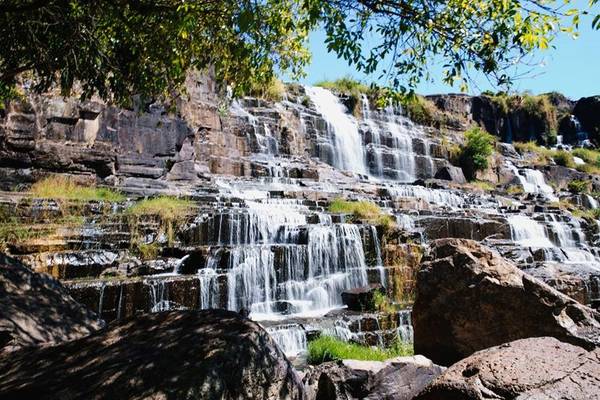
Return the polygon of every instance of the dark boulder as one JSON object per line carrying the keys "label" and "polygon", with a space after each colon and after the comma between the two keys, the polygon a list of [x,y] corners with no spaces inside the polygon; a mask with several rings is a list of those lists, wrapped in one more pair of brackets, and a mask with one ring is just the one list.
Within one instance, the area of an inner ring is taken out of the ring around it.
{"label": "dark boulder", "polygon": [[600,344],[600,314],[570,298],[520,270],[497,253],[471,240],[451,239],[440,239],[433,242],[429,253],[422,265],[417,277],[416,298],[412,315],[413,320],[415,352],[423,355],[442,365],[449,365],[479,350],[522,338],[541,336],[552,336],[569,343],[591,349]]}
{"label": "dark boulder", "polygon": [[573,113],[577,118],[581,124],[581,129],[589,134],[589,138],[597,144],[600,144],[600,96],[589,97],[581,98],[576,104],[574,108]]}
{"label": "dark boulder", "polygon": [[48,275],[35,273],[17,261],[4,255],[0,254],[0,352],[9,351],[22,347],[58,343],[84,337],[103,326],[103,322],[93,313],[87,310],[73,299],[65,288],[56,280]]}
{"label": "dark boulder", "polygon": [[425,357],[417,355],[412,357],[400,357],[381,362],[373,361],[344,360],[325,363],[310,369],[304,378],[308,400],[351,400],[359,398],[367,400],[410,400],[432,381],[443,372],[445,368],[435,365]]}
{"label": "dark boulder", "polygon": [[0,357],[0,399],[34,398],[39,399],[150,399],[302,399],[305,393],[302,384],[289,362],[270,337],[259,325],[232,312],[221,310],[206,310],[197,312],[171,312],[150,314],[126,321],[120,325],[111,325],[105,330],[85,338],[51,347],[18,351]]}
{"label": "dark boulder", "polygon": [[417,400],[474,400],[495,399],[499,400],[520,399],[540,399],[587,400],[600,399],[600,349],[589,352],[580,347],[565,343],[550,337],[540,337],[519,340],[480,351],[450,367],[414,399]]}
{"label": "dark boulder", "polygon": [[467,181],[465,177],[462,169],[458,167],[449,165],[439,169],[436,173],[434,177],[436,179],[451,181],[455,183],[462,184],[466,183]]}
{"label": "dark boulder", "polygon": [[352,289],[342,292],[341,296],[343,304],[347,306],[349,310],[356,311],[375,311],[375,296],[377,292],[383,293],[383,287],[379,284],[372,284],[366,287]]}

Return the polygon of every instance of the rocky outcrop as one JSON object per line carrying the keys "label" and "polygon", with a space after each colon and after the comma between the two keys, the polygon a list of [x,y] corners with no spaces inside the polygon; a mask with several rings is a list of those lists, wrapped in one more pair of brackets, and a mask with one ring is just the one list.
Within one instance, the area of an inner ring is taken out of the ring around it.
{"label": "rocky outcrop", "polygon": [[343,304],[347,306],[349,310],[356,311],[375,311],[375,299],[376,293],[383,294],[383,287],[379,284],[371,284],[370,286],[366,287],[351,289],[341,293],[341,297]]}
{"label": "rocky outcrop", "polygon": [[0,254],[0,352],[6,352],[22,347],[46,344],[54,344],[83,337],[102,327],[103,323],[95,314],[87,310],[75,301],[58,281],[48,275],[35,273],[13,259]]}
{"label": "rocky outcrop", "polygon": [[453,166],[445,166],[438,170],[433,178],[440,179],[450,181],[459,184],[463,184],[467,182],[463,172],[461,168]]}
{"label": "rocky outcrop", "polygon": [[578,119],[581,124],[582,130],[588,133],[590,137],[596,144],[600,144],[600,96],[593,96],[591,97],[581,98],[576,104],[574,108],[573,113]]}
{"label": "rocky outcrop", "polygon": [[434,364],[425,357],[417,355],[413,357],[400,357],[383,362],[371,361],[344,360],[336,362],[330,362],[319,365],[308,372],[304,379],[307,390],[308,400],[350,400],[358,398],[369,400],[383,399],[390,400],[410,400],[428,384],[443,372],[444,368]]}
{"label": "rocky outcrop", "polygon": [[550,337],[539,337],[519,340],[480,351],[453,365],[427,387],[415,400],[434,400],[451,399],[455,400],[514,399],[544,399],[585,400],[600,399],[600,349],[588,352],[580,347],[558,341]]}
{"label": "rocky outcrop", "polygon": [[569,343],[591,349],[600,344],[600,314],[553,289],[544,283],[524,273],[497,253],[473,241],[456,239],[441,239],[433,242],[430,251],[418,274],[413,317],[415,352],[423,355],[442,365],[449,365],[479,350],[522,338],[541,336],[552,336]]}
{"label": "rocky outcrop", "polygon": [[131,319],[92,336],[53,347],[20,351],[0,358],[0,399],[28,398],[47,399],[65,398],[76,399],[104,399],[117,398],[140,399],[194,398],[203,399],[303,399],[303,385],[290,364],[269,336],[259,325],[232,312],[220,310],[211,311],[158,313]]}

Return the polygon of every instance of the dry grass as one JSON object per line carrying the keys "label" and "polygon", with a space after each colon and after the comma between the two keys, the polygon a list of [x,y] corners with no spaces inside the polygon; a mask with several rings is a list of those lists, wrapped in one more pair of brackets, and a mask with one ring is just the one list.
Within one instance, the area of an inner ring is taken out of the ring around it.
{"label": "dry grass", "polygon": [[100,188],[93,186],[85,186],[76,182],[72,178],[56,175],[40,180],[32,185],[29,192],[33,197],[47,199],[63,200],[86,201],[104,201],[117,202],[125,200],[125,196],[118,192],[107,188]]}

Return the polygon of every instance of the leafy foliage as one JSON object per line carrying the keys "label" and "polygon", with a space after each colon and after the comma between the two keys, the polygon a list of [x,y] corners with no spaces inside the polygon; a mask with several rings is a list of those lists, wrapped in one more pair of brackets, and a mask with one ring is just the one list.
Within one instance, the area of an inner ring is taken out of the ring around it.
{"label": "leafy foliage", "polygon": [[126,104],[134,93],[147,97],[171,94],[182,85],[190,68],[203,69],[212,66],[219,81],[232,84],[235,93],[242,93],[254,83],[265,83],[271,80],[276,69],[298,74],[309,58],[305,45],[308,27],[304,13],[296,0],[232,1],[126,0],[122,1],[102,0],[26,0],[22,1],[4,1],[0,7],[0,33],[3,39],[0,49],[0,81],[3,92],[11,88],[21,73],[28,72],[33,90],[45,91],[57,85],[64,94],[69,94],[77,86],[84,99],[97,92],[101,97]]}
{"label": "leafy foliage", "polygon": [[312,21],[322,22],[326,33],[326,42],[328,49],[355,66],[358,70],[367,74],[379,73],[380,78],[389,79],[391,85],[403,92],[411,92],[420,81],[432,79],[428,67],[435,56],[443,58],[443,80],[450,85],[458,83],[462,90],[466,90],[469,71],[473,69],[489,75],[499,84],[508,84],[512,80],[507,72],[515,63],[530,55],[536,50],[549,48],[556,34],[562,32],[575,35],[582,12],[576,8],[563,12],[565,2],[556,0],[540,2],[532,0],[481,0],[471,1],[459,0],[439,1],[409,0],[405,1],[339,0],[304,0]]}
{"label": "leafy foliage", "polygon": [[352,343],[345,342],[330,336],[322,336],[308,343],[308,362],[311,364],[318,364],[329,361],[348,359],[363,360],[382,361],[395,357],[412,355],[414,352],[411,344],[405,343],[398,340],[391,347],[386,349],[370,347]]}
{"label": "leafy foliage", "polygon": [[462,146],[459,158],[461,166],[465,172],[465,174],[468,178],[473,179],[476,171],[484,170],[488,167],[489,157],[494,153],[494,148],[495,138],[484,130],[478,127],[474,127],[465,132],[465,144]]}

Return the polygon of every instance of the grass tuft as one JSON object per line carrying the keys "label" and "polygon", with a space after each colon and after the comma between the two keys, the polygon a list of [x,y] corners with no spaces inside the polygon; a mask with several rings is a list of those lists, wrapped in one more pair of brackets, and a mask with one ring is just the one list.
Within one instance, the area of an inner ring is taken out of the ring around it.
{"label": "grass tuft", "polygon": [[345,342],[339,339],[329,336],[322,336],[308,344],[308,362],[311,364],[318,364],[329,361],[348,359],[374,361],[383,361],[392,358],[402,356],[409,356],[414,354],[413,348],[412,344],[399,341],[398,339],[390,348],[378,348]]}
{"label": "grass tuft", "polygon": [[125,200],[125,195],[107,188],[100,188],[93,186],[85,186],[78,183],[71,178],[57,175],[45,178],[33,184],[29,191],[33,197],[47,199],[86,201],[104,201],[117,202]]}
{"label": "grass tuft", "polygon": [[153,198],[141,200],[132,206],[127,210],[128,214],[135,216],[142,216],[155,215],[166,221],[175,220],[184,217],[188,215],[193,205],[193,202],[189,200],[168,196],[161,196]]}

